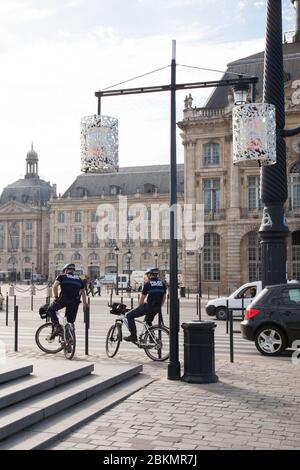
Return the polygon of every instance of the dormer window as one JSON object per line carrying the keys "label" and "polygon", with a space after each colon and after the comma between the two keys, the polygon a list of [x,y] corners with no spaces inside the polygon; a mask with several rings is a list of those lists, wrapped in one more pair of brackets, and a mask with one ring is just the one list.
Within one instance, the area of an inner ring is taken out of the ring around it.
{"label": "dormer window", "polygon": [[121,188],[119,186],[113,185],[111,186],[110,187],[110,195],[114,196],[120,194],[121,191],[120,190]]}
{"label": "dormer window", "polygon": [[145,185],[144,183],[144,193],[152,194],[156,192],[156,186],[150,183],[146,183]]}

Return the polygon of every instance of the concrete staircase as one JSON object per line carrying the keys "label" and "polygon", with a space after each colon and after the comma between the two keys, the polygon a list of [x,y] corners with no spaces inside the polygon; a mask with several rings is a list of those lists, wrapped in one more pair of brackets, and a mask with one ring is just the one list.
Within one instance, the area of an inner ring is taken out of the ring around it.
{"label": "concrete staircase", "polygon": [[43,449],[48,447],[56,441],[90,420],[94,418],[150,383],[152,379],[141,374],[142,366],[136,365],[115,364],[106,362],[98,365],[76,361],[40,360],[30,364],[20,364],[12,363],[5,366],[0,366],[0,450],[21,450]]}

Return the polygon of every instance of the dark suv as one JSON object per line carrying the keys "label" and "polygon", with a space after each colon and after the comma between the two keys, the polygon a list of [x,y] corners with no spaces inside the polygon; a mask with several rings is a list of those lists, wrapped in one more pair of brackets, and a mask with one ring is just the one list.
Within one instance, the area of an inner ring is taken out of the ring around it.
{"label": "dark suv", "polygon": [[241,330],[244,338],[251,341],[255,341],[256,347],[261,354],[269,356],[273,356],[281,354],[285,349],[292,346],[295,340],[300,340],[300,283],[288,284],[271,286],[265,287],[262,291],[246,309],[245,318],[241,323]]}

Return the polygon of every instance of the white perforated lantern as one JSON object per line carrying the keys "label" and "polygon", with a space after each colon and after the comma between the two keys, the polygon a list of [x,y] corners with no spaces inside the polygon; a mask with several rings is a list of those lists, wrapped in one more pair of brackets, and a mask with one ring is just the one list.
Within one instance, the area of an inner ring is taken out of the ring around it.
{"label": "white perforated lantern", "polygon": [[81,170],[85,172],[110,171],[115,171],[118,167],[118,120],[108,116],[93,115],[84,117],[81,120]]}
{"label": "white perforated lantern", "polygon": [[233,110],[233,164],[240,165],[250,166],[252,161],[258,163],[263,166],[276,164],[276,129],[275,106],[270,104],[260,103],[251,103],[237,106]]}

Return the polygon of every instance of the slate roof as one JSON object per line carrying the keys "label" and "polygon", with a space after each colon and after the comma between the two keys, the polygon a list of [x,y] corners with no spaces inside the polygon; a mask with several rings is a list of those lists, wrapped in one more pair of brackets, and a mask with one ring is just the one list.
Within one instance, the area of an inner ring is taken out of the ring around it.
{"label": "slate roof", "polygon": [[[151,166],[126,167],[120,168],[118,172],[108,173],[89,173],[79,175],[62,197],[81,197],[85,195],[91,197],[93,196],[110,195],[112,186],[116,186],[120,188],[123,195],[134,195],[138,192],[143,193],[150,192],[151,185],[157,189],[158,193],[163,194],[169,193],[169,165],[153,165]],[[178,164],[177,183],[178,192],[184,193],[184,164]]]}
{"label": "slate roof", "polygon": [[[256,76],[260,79],[257,85],[257,90],[258,96],[262,96],[263,90],[264,51],[245,58],[229,63],[227,72],[231,71],[239,73],[243,73],[252,76]],[[295,42],[293,43],[288,43],[283,45],[284,67],[285,77],[286,81],[300,78],[300,42]],[[205,107],[210,108],[225,108],[228,104],[228,87],[219,87],[214,90],[206,103]],[[235,78],[232,74],[225,73],[223,77],[224,79]]]}
{"label": "slate roof", "polygon": [[0,200],[0,206],[12,200],[14,200],[23,203],[31,203],[37,205],[45,205],[47,201],[49,201],[53,189],[50,183],[43,180],[38,177],[40,176],[35,176],[33,177],[20,179],[13,183],[5,187],[1,195]]}

